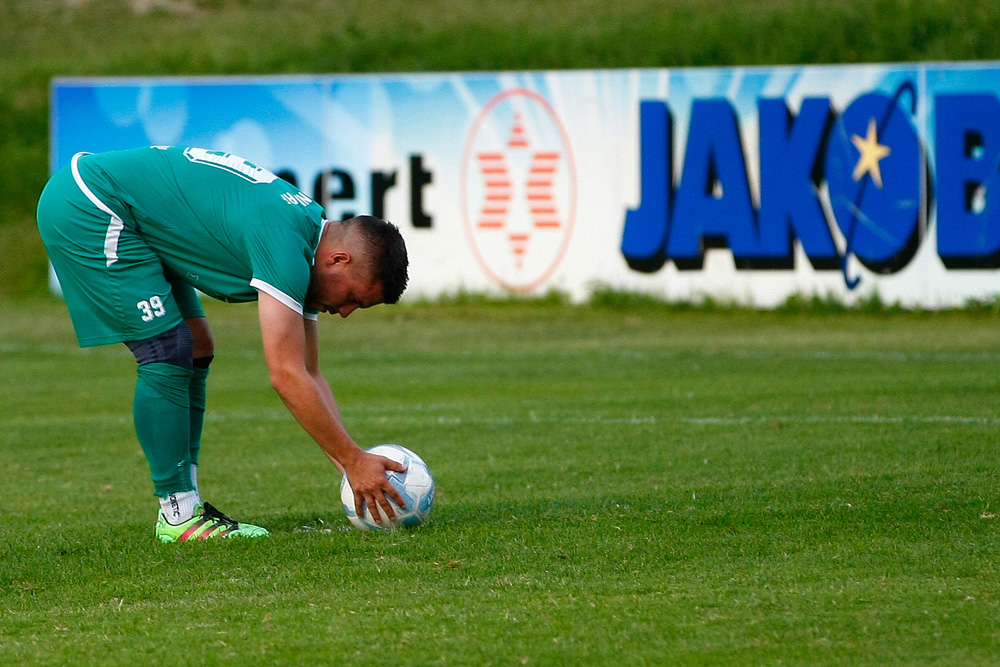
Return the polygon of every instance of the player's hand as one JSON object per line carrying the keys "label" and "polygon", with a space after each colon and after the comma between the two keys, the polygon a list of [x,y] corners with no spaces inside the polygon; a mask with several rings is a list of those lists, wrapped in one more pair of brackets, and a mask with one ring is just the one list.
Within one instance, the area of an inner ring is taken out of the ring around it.
{"label": "player's hand", "polygon": [[390,484],[386,475],[386,470],[401,472],[406,471],[406,466],[388,458],[367,453],[362,451],[358,457],[345,466],[348,479],[354,492],[356,513],[360,517],[364,516],[364,505],[367,504],[375,521],[381,524],[381,516],[376,507],[381,506],[390,521],[396,517],[389,500],[390,496],[400,507],[405,507],[405,502],[397,490]]}

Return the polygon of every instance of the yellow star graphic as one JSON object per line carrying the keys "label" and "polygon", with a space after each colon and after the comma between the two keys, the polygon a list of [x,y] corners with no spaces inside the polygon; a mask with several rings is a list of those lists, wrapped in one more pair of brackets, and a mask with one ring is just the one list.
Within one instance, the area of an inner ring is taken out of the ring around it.
{"label": "yellow star graphic", "polygon": [[883,185],[879,161],[891,154],[891,148],[878,143],[876,121],[872,117],[869,122],[866,138],[862,138],[858,135],[852,135],[852,141],[860,154],[859,158],[852,175],[854,181],[860,181],[866,174],[870,174],[877,188],[881,189]]}

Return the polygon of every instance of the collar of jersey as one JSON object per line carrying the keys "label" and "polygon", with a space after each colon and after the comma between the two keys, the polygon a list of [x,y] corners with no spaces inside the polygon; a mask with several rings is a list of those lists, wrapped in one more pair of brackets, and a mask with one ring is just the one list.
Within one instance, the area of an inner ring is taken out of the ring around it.
{"label": "collar of jersey", "polygon": [[320,243],[322,238],[327,226],[332,222],[324,218],[322,219],[317,242],[313,250],[313,257],[311,263],[313,266],[315,263],[315,258],[319,248]]}

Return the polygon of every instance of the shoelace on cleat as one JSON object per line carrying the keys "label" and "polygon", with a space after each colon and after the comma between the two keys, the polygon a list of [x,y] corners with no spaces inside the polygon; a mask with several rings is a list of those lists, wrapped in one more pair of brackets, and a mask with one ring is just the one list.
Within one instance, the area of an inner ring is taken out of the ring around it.
{"label": "shoelace on cleat", "polygon": [[233,531],[239,528],[239,522],[238,522],[222,512],[206,501],[203,505],[203,514],[206,518],[214,520],[224,524]]}

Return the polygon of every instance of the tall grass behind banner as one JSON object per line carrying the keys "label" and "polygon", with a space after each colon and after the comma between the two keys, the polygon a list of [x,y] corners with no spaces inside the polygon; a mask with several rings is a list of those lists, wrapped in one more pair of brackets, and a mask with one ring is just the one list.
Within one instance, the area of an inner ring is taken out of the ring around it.
{"label": "tall grass behind banner", "polygon": [[624,0],[612,3],[595,0],[516,0],[500,3],[470,3],[454,0],[364,2],[330,0],[248,3],[225,0],[4,0],[0,5],[0,220],[0,297],[45,291],[45,257],[33,223],[35,202],[48,174],[48,86],[52,76],[219,74],[255,74],[611,68],[1000,59],[1000,4],[985,0],[956,3],[937,0],[747,0],[736,4],[719,0]]}

